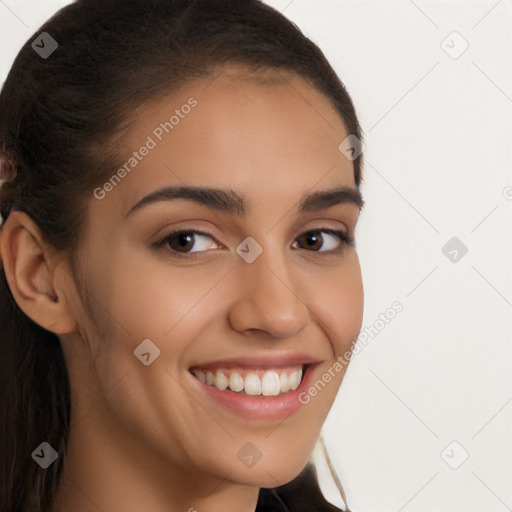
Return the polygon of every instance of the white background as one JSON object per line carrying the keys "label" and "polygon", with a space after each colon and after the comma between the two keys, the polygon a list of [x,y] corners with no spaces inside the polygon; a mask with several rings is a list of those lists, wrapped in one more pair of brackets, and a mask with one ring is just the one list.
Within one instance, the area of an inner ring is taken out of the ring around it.
{"label": "white background", "polygon": [[[363,330],[373,325],[398,300],[404,310],[364,344],[352,361],[338,397],[324,428],[324,436],[352,509],[358,512],[500,512],[512,511],[512,391],[511,352],[512,330],[512,199],[511,130],[512,89],[511,0],[473,1],[413,1],[274,0],[267,2],[282,11],[322,48],[349,90],[356,106],[366,139],[364,180],[362,190],[367,203],[358,225],[357,240],[366,294]],[[19,48],[65,1],[0,0],[0,79],[2,83]],[[469,250],[454,263],[441,250],[452,237],[457,237]],[[342,504],[325,478],[322,485],[333,503]],[[449,56],[461,50],[463,41],[451,32],[457,31],[470,47],[456,59]],[[465,452],[470,455],[458,469],[451,468]]]}

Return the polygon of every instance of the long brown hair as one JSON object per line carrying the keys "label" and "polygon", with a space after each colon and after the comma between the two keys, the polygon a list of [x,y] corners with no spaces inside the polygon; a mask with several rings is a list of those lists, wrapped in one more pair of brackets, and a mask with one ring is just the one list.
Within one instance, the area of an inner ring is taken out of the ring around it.
{"label": "long brown hair", "polygon": [[[352,101],[345,87],[318,47],[278,11],[255,0],[79,0],[62,9],[42,26],[26,43],[17,56],[0,93],[0,155],[13,166],[17,176],[0,187],[0,214],[5,221],[12,211],[23,211],[37,223],[46,242],[75,260],[92,190],[111,176],[122,160],[120,140],[129,128],[134,112],[145,102],[171,93],[192,80],[212,77],[218,67],[228,63],[241,64],[253,70],[289,71],[308,81],[327,97],[342,119],[348,133],[363,138]],[[42,328],[25,315],[14,300],[3,267],[0,263],[0,403],[2,408],[0,423],[0,512],[50,512],[62,469],[62,456],[45,471],[33,462],[31,454],[42,441],[47,441],[60,455],[65,453],[70,417],[70,394],[67,370],[57,335]],[[44,31],[58,43],[57,49],[45,59],[36,52],[31,43]],[[362,155],[353,161],[355,183],[358,188],[361,181]]]}

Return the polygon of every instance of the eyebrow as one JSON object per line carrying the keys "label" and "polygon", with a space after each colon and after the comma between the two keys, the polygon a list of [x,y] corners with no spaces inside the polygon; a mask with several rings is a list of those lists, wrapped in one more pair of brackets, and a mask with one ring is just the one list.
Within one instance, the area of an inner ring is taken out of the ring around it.
{"label": "eyebrow", "polygon": [[[145,206],[156,202],[183,199],[189,200],[221,212],[241,217],[246,217],[248,209],[248,204],[244,195],[230,189],[222,189],[198,186],[170,186],[156,190],[140,200],[126,213],[125,218]],[[361,212],[365,203],[359,190],[344,185],[327,190],[307,193],[299,200],[298,213],[311,212],[326,209],[337,204],[355,204]]]}

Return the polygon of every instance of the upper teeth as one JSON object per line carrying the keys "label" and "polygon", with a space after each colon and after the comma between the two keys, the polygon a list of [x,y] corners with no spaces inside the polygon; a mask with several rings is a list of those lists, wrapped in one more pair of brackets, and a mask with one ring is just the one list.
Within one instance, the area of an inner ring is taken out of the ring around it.
{"label": "upper teeth", "polygon": [[229,389],[236,392],[243,392],[249,395],[253,395],[274,396],[285,393],[298,387],[301,381],[303,371],[302,367],[284,369],[249,371],[245,375],[243,370],[218,369],[216,371],[193,369],[192,372],[201,382],[221,390]]}

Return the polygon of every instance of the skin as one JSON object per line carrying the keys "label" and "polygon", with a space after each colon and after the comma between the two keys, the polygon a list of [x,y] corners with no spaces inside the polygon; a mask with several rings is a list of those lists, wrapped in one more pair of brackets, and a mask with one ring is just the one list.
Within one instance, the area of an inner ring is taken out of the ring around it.
{"label": "skin", "polygon": [[[309,249],[301,234],[327,226],[354,234],[360,210],[353,202],[299,215],[296,204],[304,193],[345,186],[355,189],[352,163],[338,151],[338,145],[348,134],[326,97],[298,78],[281,74],[283,80],[261,81],[236,68],[227,68],[212,82],[193,82],[178,92],[147,104],[126,137],[127,159],[171,113],[193,96],[199,103],[102,201],[91,196],[81,254],[83,260],[80,275],[74,277],[65,257],[46,245],[35,223],[22,211],[11,214],[2,228],[0,248],[11,290],[22,310],[36,322],[60,336],[71,384],[72,415],[66,463],[55,512],[179,511],[255,510],[259,487],[274,487],[292,480],[305,466],[345,373],[346,367],[313,399],[283,421],[249,421],[215,403],[202,394],[188,369],[195,364],[228,357],[300,351],[321,361],[314,371],[314,382],[331,367],[336,357],[351,349],[361,327],[364,299],[357,250],[324,233],[323,243],[343,247],[330,253]],[[219,212],[189,200],[161,201],[124,215],[142,197],[163,186],[186,184],[234,189],[245,196],[249,210],[245,217]],[[207,231],[213,238],[196,240],[193,251],[203,250],[196,259],[172,259],[170,247],[150,248],[158,236],[183,228]],[[148,337],[162,352],[150,366],[144,366],[133,354],[134,349]],[[248,265],[234,250],[249,235],[259,242],[264,252]],[[236,453],[249,441],[263,453],[261,459],[250,468],[241,463]],[[303,247],[292,246],[300,238]]]}

